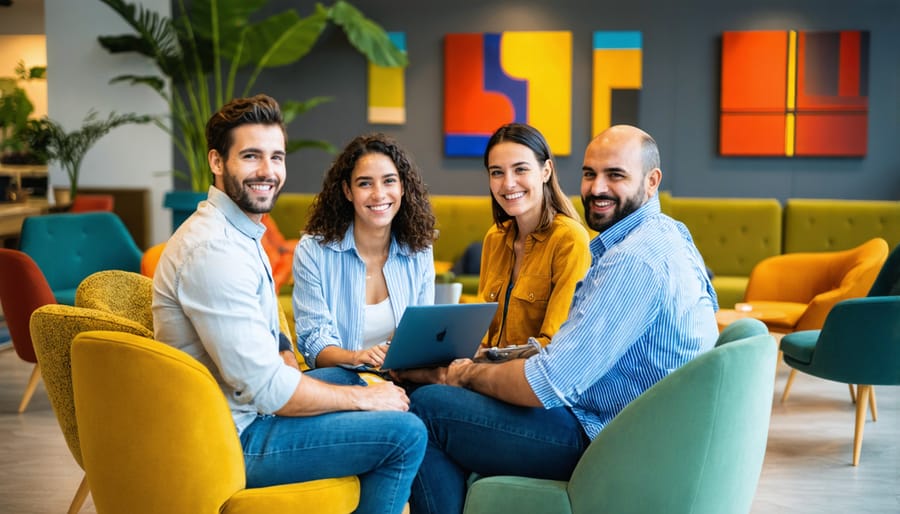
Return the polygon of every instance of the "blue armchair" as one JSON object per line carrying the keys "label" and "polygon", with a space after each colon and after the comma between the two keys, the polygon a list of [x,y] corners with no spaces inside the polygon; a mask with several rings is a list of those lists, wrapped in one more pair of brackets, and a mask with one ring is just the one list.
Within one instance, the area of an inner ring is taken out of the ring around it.
{"label": "blue armchair", "polygon": [[44,273],[58,303],[74,306],[76,289],[82,280],[97,271],[114,269],[139,272],[142,253],[119,217],[111,212],[53,214],[26,218],[23,224],[20,239],[20,250],[29,255]]}
{"label": "blue armchair", "polygon": [[777,348],[772,335],[759,335],[721,345],[698,357],[673,372],[625,407],[591,443],[567,482],[507,476],[486,477],[474,482],[466,495],[465,514],[483,514],[500,512],[531,513],[693,513],[749,512],[760,474],[766,447],[774,381]]}

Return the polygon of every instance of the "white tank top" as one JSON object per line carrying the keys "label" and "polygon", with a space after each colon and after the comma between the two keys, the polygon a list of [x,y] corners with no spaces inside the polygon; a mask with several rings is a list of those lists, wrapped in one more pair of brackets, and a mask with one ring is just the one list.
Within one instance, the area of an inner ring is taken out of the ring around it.
{"label": "white tank top", "polygon": [[363,348],[367,348],[390,341],[396,325],[389,297],[379,303],[365,306],[365,315],[363,337]]}

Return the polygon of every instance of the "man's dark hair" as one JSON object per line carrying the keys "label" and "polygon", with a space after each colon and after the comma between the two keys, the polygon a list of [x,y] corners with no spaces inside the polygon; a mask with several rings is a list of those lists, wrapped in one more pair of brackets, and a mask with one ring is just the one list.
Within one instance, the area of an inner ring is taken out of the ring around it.
{"label": "man's dark hair", "polygon": [[259,94],[249,98],[236,98],[223,105],[219,111],[212,115],[206,126],[207,151],[215,150],[221,155],[223,159],[227,159],[229,150],[233,143],[233,139],[231,135],[233,129],[242,125],[247,124],[276,125],[280,127],[287,142],[287,135],[280,106],[272,97],[264,94]]}

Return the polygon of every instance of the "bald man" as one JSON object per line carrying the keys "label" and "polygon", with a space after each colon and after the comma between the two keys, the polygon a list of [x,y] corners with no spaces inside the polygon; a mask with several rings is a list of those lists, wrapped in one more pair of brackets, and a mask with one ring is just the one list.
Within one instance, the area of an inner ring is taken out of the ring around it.
{"label": "bald man", "polygon": [[718,333],[715,318],[717,300],[702,259],[684,225],[661,213],[657,192],[662,178],[656,141],[637,127],[621,125],[606,129],[589,143],[583,159],[581,192],[587,224],[600,234],[591,241],[592,265],[575,292],[569,316],[547,347],[533,357],[496,364],[457,360],[439,376],[443,384],[422,386],[411,396],[411,410],[423,420],[430,434],[426,455],[413,486],[410,510],[414,513],[461,513],[464,504],[466,480],[470,471],[485,475],[505,474],[567,481],[590,440],[627,404],[667,374],[713,346]]}

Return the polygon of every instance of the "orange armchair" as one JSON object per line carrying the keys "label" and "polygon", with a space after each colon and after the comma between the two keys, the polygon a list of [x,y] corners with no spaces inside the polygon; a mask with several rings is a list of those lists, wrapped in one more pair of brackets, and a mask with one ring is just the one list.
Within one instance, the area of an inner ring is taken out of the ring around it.
{"label": "orange armchair", "polygon": [[276,292],[280,290],[284,285],[292,284],[292,263],[294,250],[300,239],[286,239],[268,213],[262,216],[262,222],[267,228],[262,240],[262,245],[270,261]]}
{"label": "orange armchair", "polygon": [[881,238],[875,238],[855,248],[843,251],[829,252],[793,253],[770,257],[757,264],[751,272],[744,299],[746,307],[753,317],[761,319],[773,332],[786,333],[802,330],[821,329],[828,313],[837,302],[851,298],[863,297],[867,294],[887,257],[889,248],[887,242]]}

